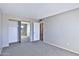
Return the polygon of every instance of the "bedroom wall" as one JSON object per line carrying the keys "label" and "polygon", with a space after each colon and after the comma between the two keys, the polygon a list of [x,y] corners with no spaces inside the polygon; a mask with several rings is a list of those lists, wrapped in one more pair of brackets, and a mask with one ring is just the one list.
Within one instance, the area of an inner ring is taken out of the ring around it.
{"label": "bedroom wall", "polygon": [[2,13],[0,9],[0,53],[1,55],[2,47]]}
{"label": "bedroom wall", "polygon": [[58,47],[72,51],[76,53],[79,53],[79,9],[74,9],[76,10],[73,10],[63,13],[53,16],[48,17],[44,19],[45,23],[44,30],[44,42],[49,44],[52,45],[58,46]]}

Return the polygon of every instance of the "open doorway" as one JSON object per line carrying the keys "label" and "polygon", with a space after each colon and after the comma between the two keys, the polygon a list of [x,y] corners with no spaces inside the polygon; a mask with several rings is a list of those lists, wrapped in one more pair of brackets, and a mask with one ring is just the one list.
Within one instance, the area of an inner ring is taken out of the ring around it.
{"label": "open doorway", "polygon": [[21,42],[28,41],[29,41],[30,37],[30,23],[29,22],[25,22],[21,21]]}
{"label": "open doorway", "polygon": [[44,39],[44,28],[45,24],[44,26],[45,23],[43,19],[40,19],[40,40],[43,41]]}
{"label": "open doorway", "polygon": [[8,22],[9,28],[8,26],[9,36],[8,34],[9,38],[9,43],[13,43],[17,42],[22,43],[20,42],[30,41],[30,22],[20,21],[15,20],[11,19],[10,18]]}
{"label": "open doorway", "polygon": [[40,40],[43,41],[43,23],[40,23]]}

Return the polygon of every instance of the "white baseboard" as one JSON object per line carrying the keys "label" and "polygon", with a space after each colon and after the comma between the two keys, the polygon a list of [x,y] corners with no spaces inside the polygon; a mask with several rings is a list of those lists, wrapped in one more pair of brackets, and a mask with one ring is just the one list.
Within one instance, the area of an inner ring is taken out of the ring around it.
{"label": "white baseboard", "polygon": [[0,54],[1,56],[1,51],[2,51],[0,48]]}
{"label": "white baseboard", "polygon": [[33,42],[37,42],[41,40],[36,40],[34,41],[30,41]]}
{"label": "white baseboard", "polygon": [[2,48],[7,47],[9,47],[9,44],[5,44],[7,45],[3,45]]}
{"label": "white baseboard", "polygon": [[63,47],[53,44],[51,44],[47,42],[44,41],[44,43],[55,46],[56,47],[69,51],[74,53],[79,54],[79,52],[74,51]]}
{"label": "white baseboard", "polygon": [[1,55],[3,47],[4,48],[5,47],[9,47],[9,44],[2,46],[2,48],[0,48],[0,55]]}
{"label": "white baseboard", "polygon": [[2,49],[1,47],[0,50],[0,54],[1,56]]}

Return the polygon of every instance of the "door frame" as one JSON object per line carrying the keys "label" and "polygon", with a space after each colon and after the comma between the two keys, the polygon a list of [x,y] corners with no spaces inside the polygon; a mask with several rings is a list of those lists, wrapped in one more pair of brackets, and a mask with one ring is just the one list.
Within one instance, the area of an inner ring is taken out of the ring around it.
{"label": "door frame", "polygon": [[[22,40],[21,37],[21,22],[29,22],[27,23],[32,24],[28,21],[18,21],[18,39],[20,44]],[[31,27],[31,25],[29,26]],[[31,30],[31,28],[29,29]],[[31,33],[31,31],[29,32]],[[31,38],[31,35],[30,36]]]}
{"label": "door frame", "polygon": [[21,43],[21,21],[18,21],[18,42]]}
{"label": "door frame", "polygon": [[44,39],[44,24],[43,19],[40,19],[40,40],[43,41]]}

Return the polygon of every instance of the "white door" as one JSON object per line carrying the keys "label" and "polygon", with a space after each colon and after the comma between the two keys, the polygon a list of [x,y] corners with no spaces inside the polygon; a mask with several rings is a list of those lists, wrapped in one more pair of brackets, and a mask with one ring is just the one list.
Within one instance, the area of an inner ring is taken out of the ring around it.
{"label": "white door", "polygon": [[34,41],[40,40],[40,24],[38,23],[34,23]]}
{"label": "white door", "polygon": [[9,21],[9,43],[17,42],[18,40],[18,22],[16,21]]}

